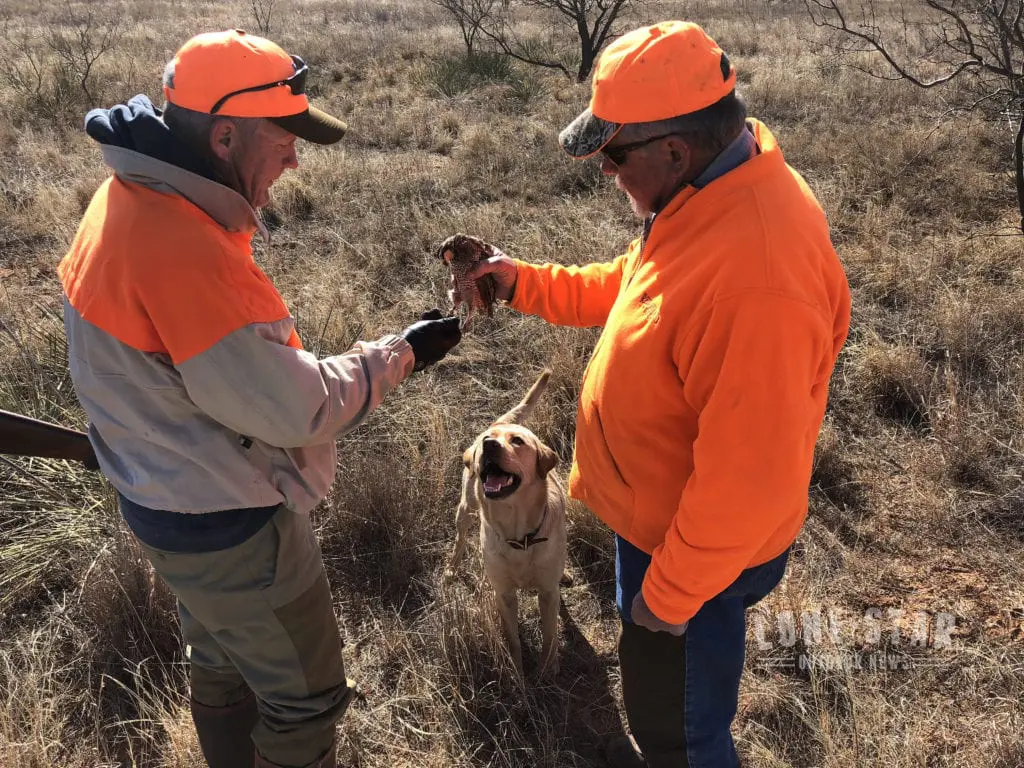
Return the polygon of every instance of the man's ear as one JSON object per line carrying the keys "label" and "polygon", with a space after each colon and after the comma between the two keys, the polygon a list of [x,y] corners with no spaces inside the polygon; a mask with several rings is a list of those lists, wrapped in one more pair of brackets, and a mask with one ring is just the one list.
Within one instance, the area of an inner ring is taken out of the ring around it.
{"label": "man's ear", "polygon": [[544,444],[539,444],[537,452],[537,465],[536,470],[539,477],[544,478],[558,464],[559,459],[556,453]]}
{"label": "man's ear", "polygon": [[688,173],[691,164],[693,160],[693,151],[689,144],[680,137],[672,135],[668,138],[667,145],[670,155],[671,161],[684,175]]}
{"label": "man's ear", "polygon": [[237,141],[238,135],[236,125],[230,120],[224,119],[216,120],[210,131],[209,140],[211,152],[220,159],[225,161],[229,159],[233,144]]}

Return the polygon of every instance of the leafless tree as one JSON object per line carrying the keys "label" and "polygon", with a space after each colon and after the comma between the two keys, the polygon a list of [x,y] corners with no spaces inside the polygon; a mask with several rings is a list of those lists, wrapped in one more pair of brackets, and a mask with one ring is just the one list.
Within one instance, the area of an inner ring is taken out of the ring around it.
{"label": "leafless tree", "polygon": [[[580,47],[580,59],[575,78],[579,83],[586,80],[601,49],[615,33],[615,24],[628,6],[638,4],[639,0],[518,0],[523,8],[554,13],[576,32]],[[561,71],[567,76],[573,76],[566,64],[518,37],[509,23],[506,14],[497,18],[498,24],[485,23],[480,30],[505,54],[519,61]],[[507,8],[512,4],[506,0],[503,7]]]}
{"label": "leafless tree", "polygon": [[30,35],[24,32],[16,37],[12,35],[6,25],[3,31],[3,40],[6,44],[3,57],[0,61],[0,77],[16,93],[24,97],[39,99],[48,80],[48,70],[45,51],[36,46]]}
{"label": "leafless tree", "polygon": [[250,0],[250,7],[259,32],[263,36],[268,36],[271,31],[271,26],[275,2],[275,0]]}
{"label": "leafless tree", "polygon": [[507,8],[508,0],[429,0],[435,5],[445,10],[452,18],[459,28],[469,57],[474,54],[474,47],[484,24],[493,23],[500,14]]}
{"label": "leafless tree", "polygon": [[60,69],[70,77],[76,79],[89,104],[95,104],[96,100],[90,89],[91,77],[97,61],[116,48],[124,33],[124,16],[117,13],[100,14],[95,4],[90,4],[85,11],[73,19],[68,28],[52,31],[47,42],[60,63]]}
{"label": "leafless tree", "polygon": [[13,33],[6,24],[0,29],[0,81],[6,84],[20,97],[31,112],[56,119],[82,107],[96,106],[98,100],[96,76],[98,62],[115,51],[127,28],[128,23],[122,9],[105,7],[99,2],[88,2],[67,15],[61,24]]}
{"label": "leafless tree", "polygon": [[967,81],[969,98],[959,108],[971,110],[994,107],[1017,121],[1014,148],[1017,196],[1024,231],[1024,0],[920,0],[909,7],[903,4],[877,4],[872,0],[864,0],[854,5],[835,0],[803,0],[815,25],[841,33],[837,43],[840,53],[876,53],[884,62],[882,70],[858,67],[870,75],[887,79],[902,79],[922,88],[931,88],[956,80]]}

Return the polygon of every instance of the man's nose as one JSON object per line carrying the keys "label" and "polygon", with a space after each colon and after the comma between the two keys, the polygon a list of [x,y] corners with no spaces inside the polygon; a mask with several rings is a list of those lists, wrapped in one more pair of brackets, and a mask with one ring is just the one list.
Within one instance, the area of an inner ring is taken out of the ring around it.
{"label": "man's nose", "polygon": [[601,155],[600,165],[600,169],[603,174],[611,176],[617,175],[618,167],[611,159],[604,155]]}
{"label": "man's nose", "polygon": [[284,160],[285,169],[293,169],[297,168],[299,164],[295,147],[293,145],[290,149]]}

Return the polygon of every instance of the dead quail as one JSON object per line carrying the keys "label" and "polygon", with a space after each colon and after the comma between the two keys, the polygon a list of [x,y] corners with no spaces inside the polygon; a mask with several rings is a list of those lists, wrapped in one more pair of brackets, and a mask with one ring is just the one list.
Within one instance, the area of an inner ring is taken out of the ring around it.
{"label": "dead quail", "polygon": [[493,315],[496,287],[493,277],[487,274],[475,281],[469,278],[469,273],[478,262],[493,255],[493,249],[489,244],[477,238],[460,233],[447,238],[439,247],[437,255],[450,269],[454,279],[457,293],[468,309],[463,324],[465,328],[475,311],[483,311],[489,316]]}

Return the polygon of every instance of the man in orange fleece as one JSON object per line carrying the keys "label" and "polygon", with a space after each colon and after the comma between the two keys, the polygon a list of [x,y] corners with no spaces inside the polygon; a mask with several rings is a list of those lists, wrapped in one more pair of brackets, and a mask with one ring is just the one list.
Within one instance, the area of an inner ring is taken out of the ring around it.
{"label": "man in orange fleece", "polygon": [[570,493],[587,504],[616,534],[617,603],[623,621],[619,647],[624,705],[638,752],[627,739],[612,740],[606,751],[611,766],[731,768],[739,764],[731,734],[744,658],[746,609],[769,593],[783,577],[788,552],[805,518],[815,442],[824,416],[830,375],[849,328],[849,286],[830,240],[824,213],[801,177],[786,164],[776,140],[765,126],[747,115],[735,90],[736,74],[725,53],[695,24],[672,21],[634,30],[606,48],[594,72],[591,105],[559,135],[561,147],[576,159],[598,155],[603,173],[612,176],[644,223],[642,235],[616,260],[579,267],[531,264],[498,254],[477,267],[472,277],[495,276],[499,297],[520,311],[568,326],[604,326],[582,382]]}

